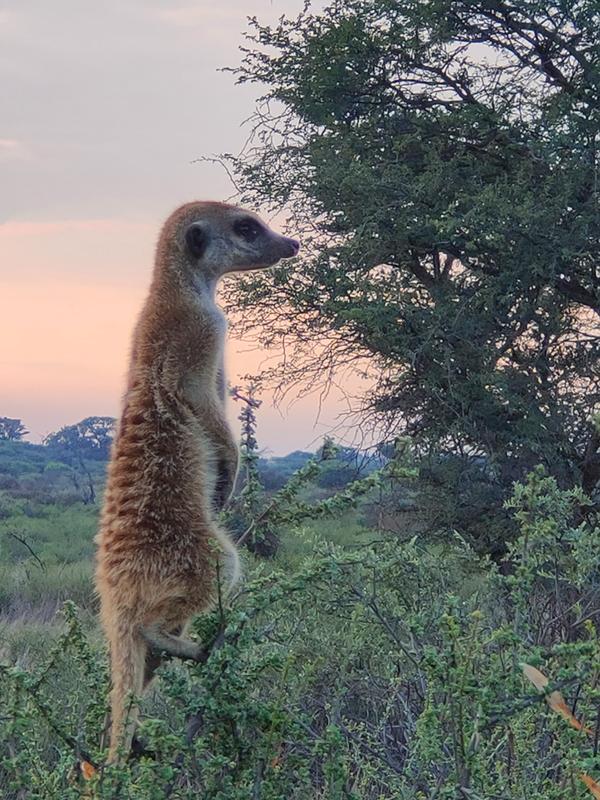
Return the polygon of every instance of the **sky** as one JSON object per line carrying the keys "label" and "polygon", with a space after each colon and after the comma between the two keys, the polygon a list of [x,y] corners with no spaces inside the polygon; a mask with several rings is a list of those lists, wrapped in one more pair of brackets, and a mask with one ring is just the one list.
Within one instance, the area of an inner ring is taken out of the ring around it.
{"label": "sky", "polygon": [[[234,77],[218,68],[237,64],[248,14],[267,22],[300,10],[303,0],[183,0],[0,0],[0,416],[21,417],[35,442],[51,431],[90,415],[118,416],[131,332],[149,282],[155,241],[162,221],[177,205],[192,199],[227,199],[233,192],[226,175],[218,165],[193,161],[203,156],[240,150],[249,131],[241,124],[251,115],[260,86],[235,86]],[[259,444],[272,454],[315,448],[346,408],[340,394],[332,394],[320,409],[317,396],[276,408],[265,394],[259,420]],[[257,371],[266,354],[231,340],[228,346],[229,381],[236,385],[241,375]]]}

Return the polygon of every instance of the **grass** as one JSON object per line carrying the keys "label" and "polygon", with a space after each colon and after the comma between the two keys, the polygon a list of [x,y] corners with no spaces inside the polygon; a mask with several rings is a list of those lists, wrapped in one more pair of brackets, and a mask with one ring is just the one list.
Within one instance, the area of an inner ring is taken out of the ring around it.
{"label": "grass", "polygon": [[[55,504],[40,503],[24,500],[12,500],[11,514],[0,521],[0,563],[20,563],[38,559],[46,566],[55,565],[72,564],[93,559],[94,548],[93,539],[97,528],[98,506],[86,505],[79,502],[65,507]],[[9,504],[4,500],[5,507]]]}
{"label": "grass", "polygon": [[[78,503],[65,508],[55,505],[39,506],[32,517],[23,511],[23,502],[12,500],[13,515],[0,521],[0,661],[32,665],[38,662],[51,642],[60,634],[63,622],[60,611],[65,601],[72,600],[80,610],[84,626],[97,641],[101,639],[97,622],[97,601],[93,585],[94,536],[97,528],[98,507]],[[280,550],[274,560],[265,562],[244,551],[245,573],[252,574],[259,572],[265,575],[275,570],[293,573],[320,543],[328,542],[334,545],[352,547],[366,544],[377,538],[377,534],[363,525],[355,510],[336,520],[326,519],[283,530]],[[11,536],[14,531],[23,542]]]}

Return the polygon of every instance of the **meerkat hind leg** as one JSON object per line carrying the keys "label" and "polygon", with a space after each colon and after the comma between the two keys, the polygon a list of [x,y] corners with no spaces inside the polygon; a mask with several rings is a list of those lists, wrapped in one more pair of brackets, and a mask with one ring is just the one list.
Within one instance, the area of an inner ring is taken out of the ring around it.
{"label": "meerkat hind leg", "polygon": [[[144,689],[146,689],[153,680],[156,670],[159,668],[163,661],[163,654],[151,647],[148,647],[145,660],[144,681]],[[180,637],[185,626],[180,625],[168,632],[175,637]]]}
{"label": "meerkat hind leg", "polygon": [[184,659],[188,659],[197,661],[201,660],[203,650],[202,646],[189,639],[179,637],[163,630],[157,625],[151,625],[141,628],[141,633],[142,636],[152,650],[159,653],[164,653],[169,656]]}

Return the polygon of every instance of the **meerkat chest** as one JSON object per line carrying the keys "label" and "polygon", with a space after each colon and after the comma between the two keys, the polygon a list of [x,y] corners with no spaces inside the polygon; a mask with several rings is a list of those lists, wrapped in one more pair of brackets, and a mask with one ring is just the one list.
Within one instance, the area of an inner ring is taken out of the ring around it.
{"label": "meerkat chest", "polygon": [[184,391],[189,400],[196,405],[218,394],[217,373],[222,370],[224,357],[225,341],[227,329],[227,321],[225,316],[215,303],[206,302],[205,298],[200,298],[198,302],[198,317],[195,331],[194,342],[190,343],[189,360],[183,378]]}
{"label": "meerkat chest", "polygon": [[227,320],[224,314],[218,306],[214,303],[209,303],[201,307],[203,326],[202,324],[203,334],[206,338],[200,345],[206,344],[208,359],[215,360],[218,369],[221,364],[225,347],[225,343],[227,332]]}
{"label": "meerkat chest", "polygon": [[224,338],[227,330],[227,320],[223,312],[216,303],[213,297],[206,292],[198,292],[195,296],[195,303],[198,317],[219,336]]}

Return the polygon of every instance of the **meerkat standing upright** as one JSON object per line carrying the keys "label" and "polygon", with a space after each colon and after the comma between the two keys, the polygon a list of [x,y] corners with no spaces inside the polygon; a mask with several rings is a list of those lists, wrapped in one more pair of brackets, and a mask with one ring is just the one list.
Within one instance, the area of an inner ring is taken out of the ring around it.
{"label": "meerkat standing upright", "polygon": [[225,417],[223,362],[226,319],[215,303],[216,283],[227,272],[266,268],[298,253],[298,242],[273,232],[253,214],[233,206],[211,202],[195,202],[180,207],[166,221],[159,239],[151,288],[134,333],[124,404],[110,463],[98,541],[96,584],[101,601],[101,619],[110,647],[112,684],[111,703],[112,722],[109,761],[129,751],[135,725],[135,710],[126,711],[128,695],[139,696],[151,678],[160,652],[191,659],[200,657],[201,645],[180,636],[191,616],[208,608],[215,601],[217,576],[225,573],[230,584],[236,580],[239,571],[236,547],[215,521],[215,511],[225,503],[233,488],[238,465],[238,449]]}

